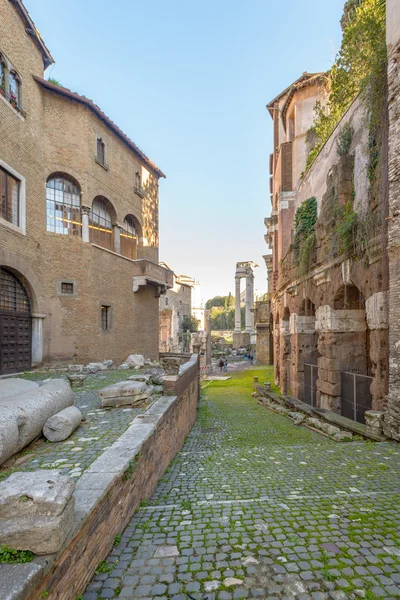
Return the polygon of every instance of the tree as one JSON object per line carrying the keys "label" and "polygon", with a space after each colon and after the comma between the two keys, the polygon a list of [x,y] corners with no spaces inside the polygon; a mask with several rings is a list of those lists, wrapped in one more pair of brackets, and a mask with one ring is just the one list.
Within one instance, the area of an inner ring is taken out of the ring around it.
{"label": "tree", "polygon": [[208,310],[214,307],[223,307],[225,306],[225,302],[226,296],[216,296],[206,301],[205,309],[206,308]]}
{"label": "tree", "polygon": [[183,332],[193,332],[198,331],[200,321],[195,318],[194,316],[190,315],[185,315],[182,320],[182,328]]}

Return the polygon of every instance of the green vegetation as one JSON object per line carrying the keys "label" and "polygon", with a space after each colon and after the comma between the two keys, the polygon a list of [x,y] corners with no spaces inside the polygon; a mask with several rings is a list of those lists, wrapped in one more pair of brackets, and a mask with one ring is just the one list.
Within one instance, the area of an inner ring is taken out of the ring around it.
{"label": "green vegetation", "polygon": [[337,144],[337,154],[342,157],[348,155],[350,150],[354,132],[352,126],[347,122],[342,128],[339,134]]}
{"label": "green vegetation", "polygon": [[316,102],[314,126],[308,132],[308,140],[313,146],[308,157],[307,170],[357,95],[362,94],[373,126],[378,126],[380,120],[382,100],[385,96],[386,84],[386,49],[385,2],[381,0],[347,0],[341,22],[343,33],[342,43],[333,66],[326,75],[326,88],[328,95],[328,100],[325,107],[321,102]]}
{"label": "green vegetation", "polygon": [[101,561],[98,566],[95,572],[95,574],[108,573],[112,571],[113,567],[113,566],[109,564],[105,561]]}
{"label": "green vegetation", "polygon": [[315,197],[311,197],[303,202],[297,209],[295,217],[295,223],[294,238],[292,246],[295,254],[296,263],[300,274],[305,273],[311,269],[316,238],[315,233],[315,226],[317,219],[317,201]]}
{"label": "green vegetation", "polygon": [[48,82],[59,87],[63,87],[62,85],[57,79],[53,78],[50,78],[49,77]]}
{"label": "green vegetation", "polygon": [[185,315],[182,320],[182,328],[183,332],[193,332],[198,331],[200,321],[193,316],[191,315]]}
{"label": "green vegetation", "polygon": [[32,561],[34,557],[34,553],[28,550],[24,551],[12,549],[4,545],[0,547],[0,563],[5,563],[9,564],[18,563],[27,563]]}
{"label": "green vegetation", "polygon": [[119,546],[119,545],[121,541],[121,534],[117,534],[116,536],[115,534],[114,541],[114,545],[115,547]]}

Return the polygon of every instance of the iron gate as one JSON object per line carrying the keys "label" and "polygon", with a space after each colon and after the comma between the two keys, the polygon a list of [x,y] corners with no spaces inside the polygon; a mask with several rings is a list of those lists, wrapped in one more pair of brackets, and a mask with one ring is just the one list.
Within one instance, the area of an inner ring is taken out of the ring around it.
{"label": "iron gate", "polygon": [[316,408],[316,392],[317,390],[316,385],[318,377],[318,366],[310,363],[304,363],[304,402]]}
{"label": "iron gate", "polygon": [[370,390],[370,386],[372,381],[372,377],[349,371],[341,371],[341,414],[345,417],[364,424],[364,414],[367,410],[371,410],[372,402],[372,398]]}

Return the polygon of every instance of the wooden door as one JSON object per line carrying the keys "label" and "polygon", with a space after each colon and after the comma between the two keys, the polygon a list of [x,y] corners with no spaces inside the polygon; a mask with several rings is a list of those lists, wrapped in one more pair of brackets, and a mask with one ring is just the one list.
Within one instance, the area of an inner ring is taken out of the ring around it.
{"label": "wooden door", "polygon": [[30,311],[30,303],[26,290],[18,278],[8,270],[1,268],[0,271],[0,374],[4,374],[20,372],[31,369],[32,322]]}

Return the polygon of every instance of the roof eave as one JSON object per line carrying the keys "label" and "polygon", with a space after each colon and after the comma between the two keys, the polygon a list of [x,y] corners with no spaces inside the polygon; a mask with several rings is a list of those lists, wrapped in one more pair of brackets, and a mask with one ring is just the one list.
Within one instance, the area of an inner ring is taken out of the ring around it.
{"label": "roof eave", "polygon": [[19,14],[21,18],[26,26],[26,33],[31,36],[34,42],[38,47],[41,52],[44,66],[44,70],[49,66],[55,62],[49,50],[40,35],[35,25],[26,8],[21,0],[9,0],[13,5]]}
{"label": "roof eave", "polygon": [[33,77],[37,83],[48,90],[84,105],[94,112],[105,124],[110,129],[125,142],[128,147],[160,178],[166,178],[166,176],[146,155],[101,109],[91,100],[67,89],[67,88],[53,84],[48,81],[33,74]]}

